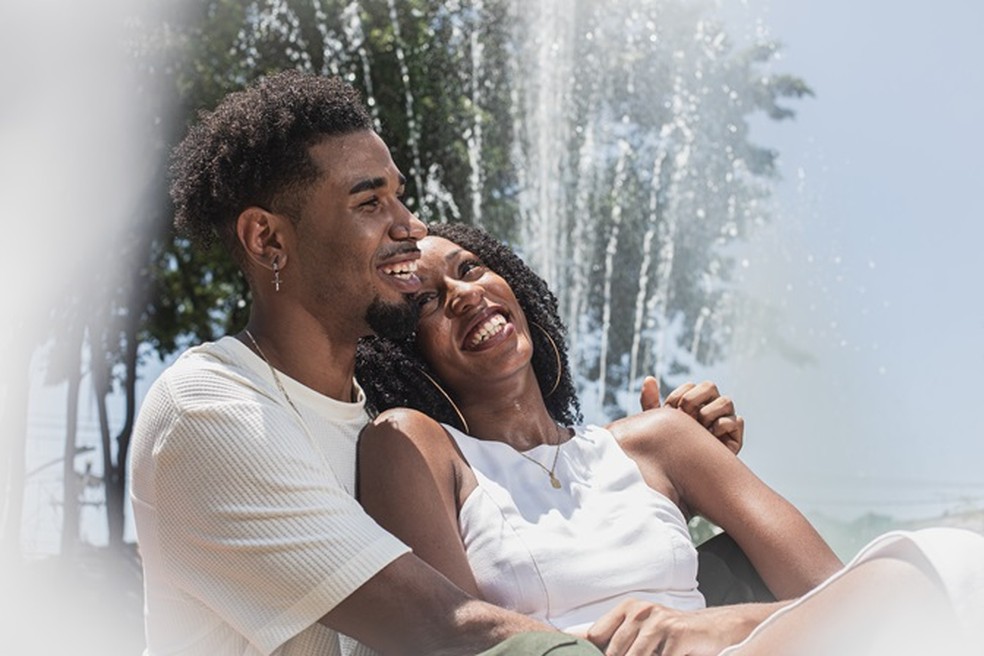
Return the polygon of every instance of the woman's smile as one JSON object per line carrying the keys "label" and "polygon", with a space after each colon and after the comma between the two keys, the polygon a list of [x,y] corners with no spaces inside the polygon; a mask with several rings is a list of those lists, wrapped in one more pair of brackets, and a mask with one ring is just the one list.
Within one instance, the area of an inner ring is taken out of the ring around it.
{"label": "woman's smile", "polygon": [[467,332],[461,346],[463,350],[474,351],[484,350],[492,347],[515,333],[515,328],[503,311],[496,308],[489,308],[477,317],[472,326]]}

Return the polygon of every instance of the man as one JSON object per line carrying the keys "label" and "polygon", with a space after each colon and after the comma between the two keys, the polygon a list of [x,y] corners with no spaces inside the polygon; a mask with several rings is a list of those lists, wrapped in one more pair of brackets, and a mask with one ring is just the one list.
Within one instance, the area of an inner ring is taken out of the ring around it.
{"label": "man", "polygon": [[373,523],[354,499],[356,438],[367,420],[361,390],[353,377],[357,339],[371,333],[398,336],[414,328],[416,313],[405,297],[418,289],[415,242],[426,234],[426,227],[401,203],[405,183],[355,91],[339,80],[285,72],[230,95],[193,127],[174,155],[172,192],[178,226],[207,242],[217,235],[238,261],[252,292],[250,319],[242,333],[188,350],[156,381],[145,400],[135,429],[131,460],[132,502],[144,568],[148,652],[191,654],[340,654],[343,633],[387,654],[476,654],[514,636],[499,652],[569,654],[598,652],[530,619],[469,597],[408,551],[407,547]]}

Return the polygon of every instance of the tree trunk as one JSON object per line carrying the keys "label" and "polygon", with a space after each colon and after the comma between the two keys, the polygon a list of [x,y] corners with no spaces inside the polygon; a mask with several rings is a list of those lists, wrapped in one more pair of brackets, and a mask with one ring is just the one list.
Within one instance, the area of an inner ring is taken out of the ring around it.
{"label": "tree trunk", "polygon": [[75,459],[77,448],[78,416],[79,397],[82,377],[81,364],[83,331],[80,327],[73,337],[73,347],[67,351],[73,358],[73,366],[69,369],[66,414],[66,438],[64,448],[63,471],[63,510],[61,544],[61,554],[63,558],[72,555],[79,540],[79,500],[78,475],[75,469]]}
{"label": "tree trunk", "polygon": [[131,319],[126,325],[124,358],[126,371],[124,382],[125,400],[125,415],[123,424],[116,438],[116,455],[114,459],[107,400],[112,390],[112,374],[106,349],[108,342],[105,335],[98,343],[92,343],[92,352],[99,355],[93,358],[93,379],[96,392],[103,460],[104,481],[109,545],[112,549],[122,550],[124,543],[126,487],[126,462],[136,409],[136,388],[138,357],[137,323]]}
{"label": "tree trunk", "polygon": [[[116,438],[117,446],[117,465],[114,478],[112,480],[112,493],[118,501],[119,533],[119,545],[123,545],[123,531],[125,524],[125,517],[127,481],[126,477],[128,452],[136,415],[136,385],[138,377],[138,355],[139,343],[137,335],[139,323],[135,312],[133,317],[127,324],[125,360],[126,373],[124,382],[125,396],[125,415],[124,422]],[[110,492],[107,487],[107,495],[109,498]]]}
{"label": "tree trunk", "polygon": [[[122,547],[122,505],[113,482],[117,468],[112,457],[112,446],[107,405],[107,398],[111,390],[110,375],[103,354],[93,360],[93,377],[99,422],[103,465],[103,484],[106,502],[105,506],[107,518],[109,548],[117,549]],[[101,345],[93,344],[93,351],[101,350]]]}

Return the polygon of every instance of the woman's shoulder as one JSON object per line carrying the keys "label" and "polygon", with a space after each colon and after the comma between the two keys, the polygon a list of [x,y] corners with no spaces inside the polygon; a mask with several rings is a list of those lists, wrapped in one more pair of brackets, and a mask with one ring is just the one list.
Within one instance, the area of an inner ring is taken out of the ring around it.
{"label": "woman's shoulder", "polygon": [[386,426],[419,428],[440,429],[440,424],[434,419],[421,411],[410,408],[402,407],[394,407],[386,410],[380,413],[370,422],[369,426]]}
{"label": "woman's shoulder", "polygon": [[676,460],[671,453],[681,444],[691,440],[685,434],[698,424],[683,412],[672,408],[661,407],[641,412],[613,422],[608,428],[625,454],[636,463],[645,481],[649,486],[669,499],[681,509],[685,516],[690,515],[670,474],[669,464]]}
{"label": "woman's shoulder", "polygon": [[373,448],[384,449],[412,447],[417,451],[426,452],[445,452],[450,445],[450,440],[445,429],[438,421],[419,411],[408,408],[392,408],[379,414],[364,428],[360,436],[360,449]]}
{"label": "woman's shoulder", "polygon": [[672,442],[674,437],[700,429],[700,425],[684,412],[673,408],[661,407],[640,412],[612,422],[607,427],[622,447],[628,451],[648,451],[661,448]]}

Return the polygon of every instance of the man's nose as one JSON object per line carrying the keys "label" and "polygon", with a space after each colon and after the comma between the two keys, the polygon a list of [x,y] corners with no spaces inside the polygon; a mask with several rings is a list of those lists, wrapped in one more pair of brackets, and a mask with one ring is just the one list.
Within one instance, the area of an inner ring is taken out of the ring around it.
{"label": "man's nose", "polygon": [[408,240],[417,241],[423,238],[427,235],[427,226],[412,212],[401,203],[390,229],[390,237],[397,241],[403,241]]}

